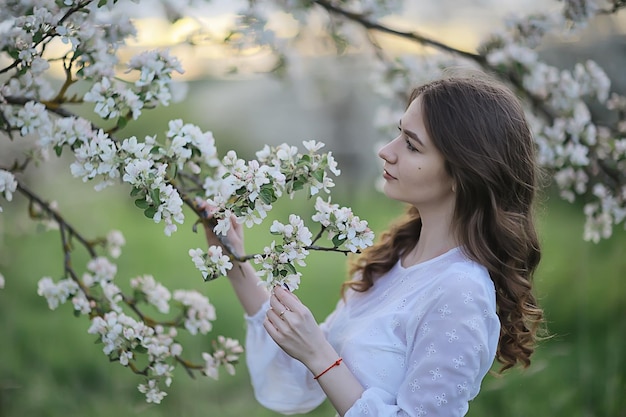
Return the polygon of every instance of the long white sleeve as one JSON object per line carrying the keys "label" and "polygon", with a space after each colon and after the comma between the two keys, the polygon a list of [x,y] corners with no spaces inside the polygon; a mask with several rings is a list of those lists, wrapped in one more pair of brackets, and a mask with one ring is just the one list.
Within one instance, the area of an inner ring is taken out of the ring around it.
{"label": "long white sleeve", "polygon": [[[248,327],[246,338],[246,359],[256,399],[265,407],[284,414],[305,413],[312,410],[321,404],[326,397],[311,373],[302,363],[287,355],[270,337],[262,324],[270,302],[266,302],[259,312],[252,317],[246,316]],[[320,327],[325,328],[329,320]]]}

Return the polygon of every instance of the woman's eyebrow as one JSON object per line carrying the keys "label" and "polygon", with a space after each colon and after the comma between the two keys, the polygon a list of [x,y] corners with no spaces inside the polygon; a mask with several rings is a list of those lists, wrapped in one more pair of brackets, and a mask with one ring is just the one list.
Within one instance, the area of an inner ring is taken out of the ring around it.
{"label": "woman's eyebrow", "polygon": [[424,144],[419,138],[416,133],[413,132],[402,128],[402,120],[400,119],[399,123],[399,127],[401,131],[411,138],[418,142],[423,148]]}

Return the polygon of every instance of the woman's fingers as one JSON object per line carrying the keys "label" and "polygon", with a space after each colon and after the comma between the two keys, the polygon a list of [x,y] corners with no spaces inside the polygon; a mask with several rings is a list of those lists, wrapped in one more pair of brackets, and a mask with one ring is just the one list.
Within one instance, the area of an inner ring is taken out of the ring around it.
{"label": "woman's fingers", "polygon": [[296,297],[289,291],[280,287],[275,287],[270,298],[270,309],[266,315],[266,319],[263,324],[271,338],[290,356],[302,361],[313,356],[316,351],[315,347],[324,342],[324,336],[309,309]]}
{"label": "woman's fingers", "polygon": [[274,296],[279,303],[292,310],[300,309],[298,308],[303,305],[298,298],[292,293],[286,289],[280,286],[275,286],[273,292]]}
{"label": "woman's fingers", "polygon": [[270,305],[271,309],[269,314],[276,315],[272,318],[278,318],[283,319],[288,312],[292,312],[295,307],[286,302],[278,297],[276,293],[276,288],[275,288],[270,298]]}

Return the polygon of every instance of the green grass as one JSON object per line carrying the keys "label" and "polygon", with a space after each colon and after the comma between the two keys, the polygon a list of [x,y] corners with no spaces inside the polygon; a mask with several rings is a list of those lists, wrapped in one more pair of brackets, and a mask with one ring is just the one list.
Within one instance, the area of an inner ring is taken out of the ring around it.
{"label": "green grass", "polygon": [[[0,221],[0,272],[6,277],[6,288],[0,291],[0,416],[22,417],[125,416],[277,416],[256,403],[249,384],[245,364],[239,364],[234,378],[222,372],[219,382],[204,378],[191,380],[182,369],[177,369],[172,387],[163,403],[157,406],[147,404],[136,388],[141,379],[118,364],[110,364],[92,335],[86,333],[89,323],[85,318],[73,318],[69,304],[50,312],[44,299],[36,294],[38,280],[46,274],[56,279],[62,274],[62,256],[58,231],[39,232],[26,217],[17,197],[15,207],[6,205]],[[552,199],[547,204],[540,226],[544,257],[536,281],[537,293],[545,310],[552,337],[541,342],[530,369],[509,371],[500,377],[490,375],[485,379],[482,392],[470,407],[470,416],[562,416],[573,417],[604,416],[626,416],[626,371],[624,337],[626,330],[626,291],[622,280],[626,275],[626,233],[619,231],[608,241],[595,245],[582,241],[582,215],[580,209]],[[211,336],[191,338],[186,350],[191,353],[201,352],[215,335],[222,334],[244,340],[243,312],[224,278],[205,284],[187,256],[187,249],[204,245],[201,235],[192,233],[190,224],[183,225],[170,239],[163,235],[163,226],[147,219],[125,198],[126,190],[120,187],[93,194],[90,186],[48,175],[34,187],[45,196],[57,195],[63,213],[90,238],[116,227],[124,232],[127,244],[118,263],[117,284],[127,289],[129,279],[139,274],[150,273],[171,288],[194,288],[207,295],[216,307],[218,318]],[[346,278],[345,257],[339,254],[317,253],[310,257],[298,295],[321,321],[332,309],[338,298],[340,283]],[[357,194],[340,204],[348,204],[379,233],[402,208],[379,195]],[[277,206],[273,215],[284,219],[291,209],[308,218],[312,210],[305,202],[298,200]],[[256,250],[270,240],[264,227],[247,231],[248,250]],[[326,402],[310,416],[330,416],[335,413]],[[77,249],[74,265],[78,268],[86,259],[86,254]],[[59,187],[59,183],[72,185],[71,189]]]}

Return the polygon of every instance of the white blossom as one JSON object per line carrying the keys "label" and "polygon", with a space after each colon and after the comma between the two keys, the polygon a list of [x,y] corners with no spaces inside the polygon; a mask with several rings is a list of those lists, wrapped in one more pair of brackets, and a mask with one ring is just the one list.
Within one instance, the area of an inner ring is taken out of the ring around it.
{"label": "white blossom", "polygon": [[203,352],[202,357],[205,363],[203,371],[205,375],[213,379],[217,380],[219,375],[218,364],[211,354]]}
{"label": "white blossom", "polygon": [[50,125],[50,121],[48,113],[44,105],[33,101],[28,101],[17,113],[14,119],[11,120],[12,124],[19,128],[21,135],[25,136],[43,130],[48,130]]}
{"label": "white blossom", "polygon": [[111,257],[118,258],[121,254],[121,247],[125,245],[126,242],[123,235],[121,231],[117,230],[112,230],[107,234],[106,239],[106,243],[107,249]]}
{"label": "white blossom", "polygon": [[196,335],[197,333],[204,334],[208,333],[212,328],[212,321],[216,319],[214,306],[209,302],[208,298],[195,291],[180,290],[176,290],[173,295],[174,300],[178,301],[184,306],[186,313],[184,326],[192,335]]}
{"label": "white blossom", "polygon": [[203,372],[208,376],[216,380],[219,378],[219,366],[224,366],[225,370],[231,375],[234,375],[235,371],[233,364],[238,361],[243,349],[237,340],[219,335],[215,344],[215,351],[211,354],[204,352],[202,354],[205,364]]}
{"label": "white blossom", "polygon": [[131,279],[131,287],[144,293],[148,302],[156,307],[159,312],[164,313],[169,313],[169,302],[171,295],[170,291],[160,283],[156,282],[154,278],[150,275],[144,275]]}
{"label": "white blossom", "polygon": [[303,141],[304,146],[308,151],[312,153],[316,152],[326,145],[325,144],[321,142],[316,142],[315,140],[311,140],[309,141]]}
{"label": "white blossom", "polygon": [[50,145],[60,147],[66,144],[73,146],[76,142],[81,143],[88,142],[94,133],[90,122],[86,119],[74,117],[65,117],[54,120],[50,131],[40,132],[38,143],[42,148],[46,148]]}
{"label": "white blossom", "polygon": [[52,310],[56,309],[60,304],[64,304],[70,296],[76,293],[80,289],[77,283],[71,279],[65,279],[61,280],[56,283],[49,277],[44,277],[39,280],[37,294],[46,298],[49,308]]}
{"label": "white blossom", "polygon": [[316,221],[326,228],[327,233],[331,239],[335,237],[340,240],[337,243],[345,245],[351,252],[356,252],[372,245],[374,236],[373,232],[369,228],[367,222],[354,215],[350,209],[346,207],[340,207],[336,204],[330,203],[330,198],[327,202],[318,197],[315,204],[316,213],[312,216],[312,220]]}
{"label": "white blossom", "polygon": [[122,178],[123,181],[137,187],[143,187],[149,185],[150,175],[154,172],[152,169],[154,164],[153,161],[145,159],[133,159],[125,163],[124,174]]}
{"label": "white blossom", "polygon": [[[0,194],[4,196],[7,201],[12,201],[13,195],[17,188],[18,184],[14,176],[11,172],[0,169]],[[0,212],[2,212],[2,208],[0,205]]]}
{"label": "white blossom", "polygon": [[122,161],[117,158],[117,149],[115,144],[104,130],[98,130],[87,142],[83,142],[74,152],[76,159],[71,165],[70,169],[73,176],[78,178],[82,178],[83,182],[93,179],[100,174],[103,178],[102,182],[96,185],[94,189],[99,190],[109,185],[114,184],[112,180],[119,177],[119,165]]}
{"label": "white blossom", "polygon": [[146,384],[138,384],[138,390],[146,396],[146,401],[149,403],[160,404],[163,399],[167,394],[166,392],[160,390],[157,383],[154,379],[150,379]]}
{"label": "white blossom", "polygon": [[121,289],[116,285],[110,282],[102,281],[101,280],[100,285],[103,294],[108,303],[108,307],[115,312],[121,313],[123,308],[119,305],[123,300],[123,295]]}
{"label": "white blossom", "polygon": [[72,302],[75,310],[80,312],[82,314],[87,314],[91,312],[93,304],[90,302],[82,291],[78,291],[72,298]]}
{"label": "white blossom", "polygon": [[93,274],[85,273],[83,276],[82,280],[85,285],[89,287],[97,283],[110,283],[114,278],[117,271],[117,266],[109,261],[106,257],[97,257],[89,260],[87,266],[87,270]]}

